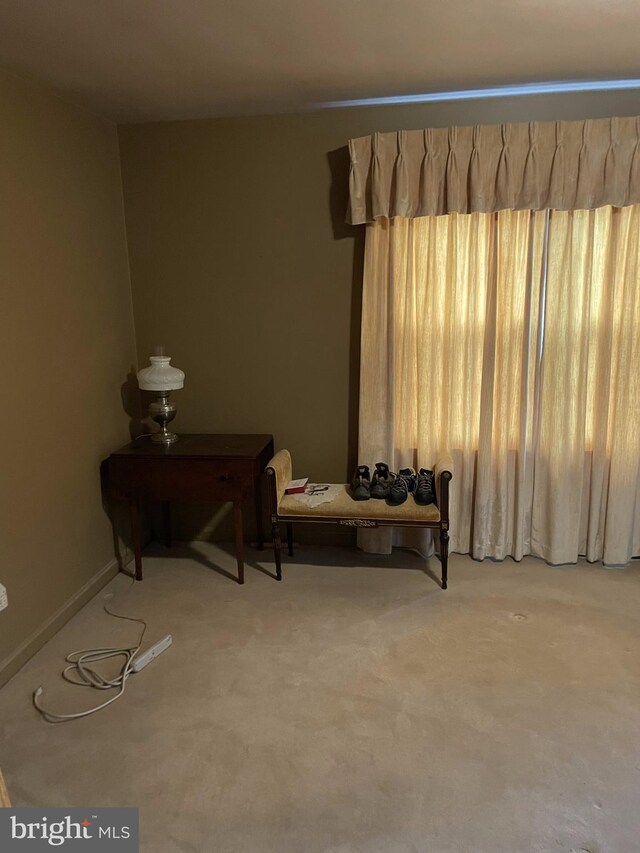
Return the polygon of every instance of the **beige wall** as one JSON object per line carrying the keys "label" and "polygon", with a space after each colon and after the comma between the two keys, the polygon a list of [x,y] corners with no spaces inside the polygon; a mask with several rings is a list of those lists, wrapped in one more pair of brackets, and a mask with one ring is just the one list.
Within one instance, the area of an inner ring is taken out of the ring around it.
{"label": "beige wall", "polygon": [[[139,359],[144,362],[156,343],[164,343],[178,366],[186,370],[186,387],[174,395],[179,408],[176,431],[272,431],[277,445],[292,450],[296,476],[336,480],[347,478],[356,459],[358,360],[363,229],[343,226],[348,176],[347,140],[351,137],[393,129],[511,121],[571,119],[640,113],[639,93],[605,93],[329,111],[297,115],[133,125],[119,128]],[[208,511],[192,508],[183,518],[183,535],[205,535]]]}
{"label": "beige wall", "polygon": [[0,184],[0,366],[3,405],[0,450],[0,581],[8,588],[9,608],[0,613],[0,663],[7,677],[69,612],[55,615],[82,590],[114,558],[111,526],[101,504],[99,461],[112,449],[127,440],[129,419],[123,410],[120,390],[136,357],[124,227],[117,134],[115,127],[66,102],[47,90],[4,74],[0,73]]}

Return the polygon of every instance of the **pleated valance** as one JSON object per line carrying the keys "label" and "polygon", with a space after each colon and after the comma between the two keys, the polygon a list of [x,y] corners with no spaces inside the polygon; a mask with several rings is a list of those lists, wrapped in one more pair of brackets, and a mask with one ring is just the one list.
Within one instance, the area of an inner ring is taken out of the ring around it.
{"label": "pleated valance", "polygon": [[623,206],[640,202],[640,116],[604,119],[441,128],[376,134],[350,140],[350,202],[347,220],[353,224],[370,222],[379,217],[415,217],[450,213],[491,212],[503,209],[590,209],[607,205]]}

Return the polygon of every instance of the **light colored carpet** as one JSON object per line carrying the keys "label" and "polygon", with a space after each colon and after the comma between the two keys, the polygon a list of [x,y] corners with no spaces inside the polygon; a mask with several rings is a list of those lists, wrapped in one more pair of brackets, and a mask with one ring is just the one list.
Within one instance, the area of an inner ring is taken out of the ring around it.
{"label": "light colored carpet", "polygon": [[174,647],[130,681],[125,696],[107,710],[76,723],[45,724],[30,705],[32,689],[42,683],[49,707],[69,710],[93,703],[95,694],[63,683],[58,675],[68,650],[134,641],[137,628],[104,616],[98,595],[0,692],[1,764],[14,805],[139,806],[143,853],[463,853],[525,853],[569,851],[628,853],[640,849],[640,572],[637,565],[618,571],[585,564],[555,569],[535,560],[475,563],[464,556],[451,558],[449,591],[443,593],[422,570],[423,560],[407,552],[379,559],[348,549],[301,547],[293,560],[286,558],[281,585],[256,568],[256,560],[271,570],[271,553],[250,551],[246,585],[241,588],[211,568],[235,569],[232,551],[199,542],[167,553],[159,548],[145,555],[145,581],[130,588],[128,579],[120,575],[110,586],[123,594],[111,606],[149,620],[148,641],[173,633]]}

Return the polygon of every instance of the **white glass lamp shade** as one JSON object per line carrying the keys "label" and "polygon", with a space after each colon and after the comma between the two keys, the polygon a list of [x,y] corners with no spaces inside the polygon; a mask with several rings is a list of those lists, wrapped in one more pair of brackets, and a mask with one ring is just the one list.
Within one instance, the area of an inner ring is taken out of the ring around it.
{"label": "white glass lamp shade", "polygon": [[149,366],[138,371],[137,376],[140,389],[150,391],[155,391],[166,392],[183,388],[184,384],[185,375],[183,371],[170,365],[171,358],[164,356],[150,356],[150,366]]}

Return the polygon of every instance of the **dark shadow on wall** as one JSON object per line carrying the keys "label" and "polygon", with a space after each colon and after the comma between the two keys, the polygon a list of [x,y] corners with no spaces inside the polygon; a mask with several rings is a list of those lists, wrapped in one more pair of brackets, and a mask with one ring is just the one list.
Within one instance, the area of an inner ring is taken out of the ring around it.
{"label": "dark shadow on wall", "polygon": [[[100,466],[100,478],[103,510],[110,520],[112,531],[114,555],[118,563],[119,570],[129,574],[127,567],[133,559],[130,511],[127,501],[117,499],[110,493],[108,477],[108,459],[104,459]],[[149,431],[145,426],[142,416],[144,402],[138,384],[135,365],[131,365],[125,380],[120,389],[122,407],[129,419],[129,433],[132,440]],[[145,545],[150,537],[147,520],[143,515],[142,528],[142,541]]]}
{"label": "dark shadow on wall", "polygon": [[147,431],[144,427],[142,420],[142,401],[137,379],[136,368],[132,365],[127,376],[125,381],[121,387],[121,397],[123,409],[130,419],[129,428],[130,437],[134,439],[142,433]]}
{"label": "dark shadow on wall", "polygon": [[113,553],[117,561],[119,572],[132,573],[127,567],[132,560],[133,554],[129,508],[128,504],[123,501],[116,501],[109,492],[108,471],[108,458],[100,463],[100,481],[103,510],[110,521],[112,533]]}
{"label": "dark shadow on wall", "polygon": [[334,240],[351,239],[353,243],[353,255],[351,287],[349,360],[347,462],[346,480],[349,480],[355,467],[358,463],[358,422],[359,400],[360,358],[360,336],[362,312],[362,287],[364,263],[365,225],[352,226],[345,221],[348,209],[350,160],[347,145],[327,153],[327,157],[331,174],[329,201]]}

